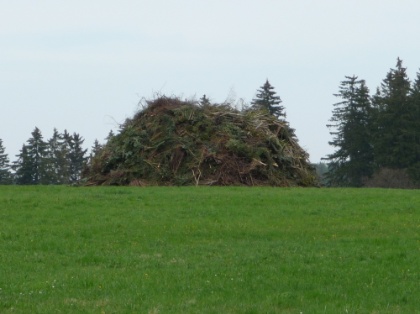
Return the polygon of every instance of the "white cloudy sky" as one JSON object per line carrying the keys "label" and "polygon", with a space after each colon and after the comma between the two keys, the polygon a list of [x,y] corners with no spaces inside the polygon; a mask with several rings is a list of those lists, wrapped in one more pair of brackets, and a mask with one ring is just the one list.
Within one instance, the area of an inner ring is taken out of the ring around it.
{"label": "white cloudy sky", "polygon": [[12,161],[35,127],[40,128],[46,140],[50,137],[54,127],[61,131],[77,132],[85,138],[86,147],[91,147],[95,138],[102,142],[108,133],[136,111],[141,97],[151,98],[155,93],[198,98],[205,94],[216,102],[223,102],[226,98],[234,96],[250,103],[258,88],[268,79],[282,98],[290,124],[295,128],[301,144],[309,153],[312,162],[317,162],[332,150],[327,143],[331,138],[326,127],[340,82],[347,75],[357,75],[365,80],[373,92],[400,56],[413,80],[420,66],[420,1],[416,0],[204,0],[118,0],[76,0],[70,1],[48,0],[0,0],[0,137]]}

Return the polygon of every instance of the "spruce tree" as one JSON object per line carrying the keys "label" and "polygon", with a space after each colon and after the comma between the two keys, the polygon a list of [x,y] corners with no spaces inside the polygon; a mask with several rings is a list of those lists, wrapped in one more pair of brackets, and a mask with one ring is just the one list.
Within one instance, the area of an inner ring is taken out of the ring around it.
{"label": "spruce tree", "polygon": [[364,178],[371,176],[373,172],[373,152],[371,140],[371,106],[369,92],[364,80],[358,80],[358,76],[346,76],[339,88],[339,93],[334,95],[342,100],[335,104],[332,117],[330,120],[331,124],[326,126],[334,130],[330,132],[334,139],[328,143],[337,149],[333,154],[328,155],[325,159],[330,161],[329,170],[326,176],[331,185],[346,186],[361,186]]}
{"label": "spruce tree", "polygon": [[48,161],[46,157],[47,151],[47,143],[44,142],[41,131],[36,126],[34,130],[31,134],[33,136],[27,140],[27,144],[23,145],[19,155],[17,154],[18,160],[14,162],[12,168],[15,170],[16,184],[48,184]]}
{"label": "spruce tree", "polygon": [[34,179],[34,169],[33,160],[29,154],[28,149],[26,145],[22,145],[22,149],[20,150],[20,154],[15,157],[19,158],[13,162],[12,168],[15,172],[15,180],[16,184],[21,185],[30,185],[35,184]]}
{"label": "spruce tree", "polygon": [[92,170],[93,170],[100,159],[100,155],[102,152],[104,148],[104,146],[100,144],[98,140],[96,138],[93,145],[91,148],[89,156],[86,161],[86,165],[83,169],[82,173],[82,177],[89,177]]}
{"label": "spruce tree", "polygon": [[409,166],[408,171],[411,178],[420,183],[420,72],[418,72],[415,81],[413,82],[409,97],[412,109],[412,116],[410,128],[414,138],[413,145],[414,159],[413,163]]}
{"label": "spruce tree", "polygon": [[68,159],[70,162],[69,167],[70,171],[70,175],[69,180],[72,185],[79,182],[81,178],[81,174],[84,167],[86,163],[87,159],[85,156],[87,149],[83,149],[84,140],[78,133],[73,133],[73,135],[68,138],[69,142],[68,143],[70,150],[69,149]]}
{"label": "spruce tree", "polygon": [[95,157],[99,157],[99,156],[103,149],[103,144],[102,146],[96,138],[92,147],[91,146],[91,150],[88,160],[89,167],[90,166],[92,165],[92,162]]}
{"label": "spruce tree", "polygon": [[284,107],[281,105],[282,101],[280,97],[276,96],[276,92],[274,91],[274,87],[269,83],[268,78],[264,85],[257,91],[256,98],[252,100],[251,104],[253,109],[266,110],[272,115],[276,116],[277,118],[281,118],[285,119],[286,115],[284,111]]}
{"label": "spruce tree", "polygon": [[46,158],[48,167],[47,168],[47,173],[49,184],[63,184],[68,183],[68,167],[66,157],[66,152],[64,148],[63,135],[59,133],[57,129],[54,128],[53,134],[51,138],[47,141],[47,145]]}
{"label": "spruce tree", "polygon": [[47,167],[46,153],[47,146],[43,139],[41,132],[36,126],[34,130],[31,134],[32,136],[27,142],[27,150],[28,154],[32,161],[33,170],[33,184],[39,184],[44,183],[42,184],[49,183],[43,180],[46,179],[46,171]]}
{"label": "spruce tree", "polygon": [[61,168],[61,172],[62,180],[63,184],[69,184],[72,170],[71,169],[71,160],[70,158],[72,138],[71,134],[66,130],[65,129],[62,135],[61,133],[61,140],[62,138],[61,147],[61,155],[63,156]]}
{"label": "spruce tree", "polygon": [[102,150],[103,149],[103,145],[101,145],[97,139],[95,139],[94,144],[91,149],[91,156],[97,156]]}
{"label": "spruce tree", "polygon": [[5,148],[4,148],[2,139],[0,139],[0,185],[7,184],[11,184],[12,182],[12,175],[10,169],[9,159],[7,154],[5,152]]}
{"label": "spruce tree", "polygon": [[406,68],[402,67],[402,60],[398,58],[396,68],[389,71],[382,83],[380,88],[374,98],[375,114],[375,134],[374,139],[375,161],[378,168],[391,168],[398,169],[407,168],[416,161],[416,131],[412,128],[415,123],[415,117],[413,114],[413,103],[410,99],[410,92],[411,84],[406,72]]}

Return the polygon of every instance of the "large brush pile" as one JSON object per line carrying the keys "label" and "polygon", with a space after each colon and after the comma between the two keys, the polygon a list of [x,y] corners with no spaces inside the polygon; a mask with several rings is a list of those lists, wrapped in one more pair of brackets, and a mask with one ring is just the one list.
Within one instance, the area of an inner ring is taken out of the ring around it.
{"label": "large brush pile", "polygon": [[153,101],[148,102],[146,108],[136,114],[132,119],[128,119],[121,127],[120,133],[110,139],[98,154],[94,156],[84,174],[87,184],[98,185],[241,185],[301,186],[312,186],[316,184],[315,174],[308,160],[308,155],[298,144],[292,129],[285,123],[264,112],[256,110],[247,110],[239,111],[228,105],[199,104],[172,98],[161,97]]}

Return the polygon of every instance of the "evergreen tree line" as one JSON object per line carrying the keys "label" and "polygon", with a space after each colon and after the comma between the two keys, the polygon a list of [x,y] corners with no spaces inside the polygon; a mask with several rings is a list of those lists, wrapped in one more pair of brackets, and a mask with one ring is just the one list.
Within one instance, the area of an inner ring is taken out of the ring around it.
{"label": "evergreen tree line", "polygon": [[[335,148],[335,152],[327,156],[328,168],[326,179],[329,185],[338,186],[362,186],[384,174],[396,173],[405,174],[412,182],[420,182],[420,72],[412,83],[402,62],[398,57],[396,67],[388,72],[375,94],[371,95],[365,81],[355,76],[346,76],[340,85],[339,91],[335,96],[341,100],[334,105],[329,127],[333,138],[329,144]],[[372,185],[382,185],[381,181]],[[391,180],[384,177],[378,180]]]}
{"label": "evergreen tree line", "polygon": [[[45,141],[40,130],[36,126],[30,137],[22,147],[16,161],[10,163],[1,139],[0,140],[0,184],[36,185],[39,184],[75,184],[79,182],[81,178],[82,171],[88,159],[86,156],[87,149],[83,149],[83,145],[84,139],[77,133],[70,134],[65,129],[64,133],[59,133],[55,128],[51,138]],[[96,141],[95,145],[100,145]]]}
{"label": "evergreen tree line", "polygon": [[[355,76],[346,76],[339,86],[339,91],[335,96],[341,100],[335,104],[328,127],[333,138],[329,143],[336,151],[324,158],[328,163],[317,170],[322,174],[322,183],[333,186],[364,186],[377,175],[390,176],[399,173],[407,174],[412,181],[420,182],[420,72],[413,83],[407,76],[406,69],[402,64],[402,60],[398,59],[396,67],[388,72],[375,94],[371,95],[365,81]],[[86,157],[86,150],[82,148],[83,138],[77,133],[69,134],[66,130],[62,135],[55,129],[51,139],[45,142],[39,129],[35,128],[30,139],[23,145],[17,161],[10,163],[0,138],[0,184],[73,184],[80,181],[84,167],[93,157],[101,152],[101,145],[95,141],[90,158]],[[264,110],[287,123],[282,101],[268,81],[259,89],[248,110]],[[205,95],[199,100],[202,106],[210,102]],[[394,180],[396,176],[382,179]],[[112,131],[106,140],[113,136]],[[377,182],[372,185],[381,185]]]}
{"label": "evergreen tree line", "polygon": [[[89,157],[86,156],[87,150],[82,148],[84,140],[78,133],[69,134],[66,130],[61,134],[55,128],[51,138],[46,141],[44,141],[41,131],[36,127],[27,141],[22,148],[17,156],[17,160],[11,163],[5,151],[2,140],[0,138],[0,184],[36,185],[39,184],[75,184],[79,183],[83,175],[83,171],[90,163],[93,158],[101,153],[102,146],[96,139]],[[251,104],[248,110],[261,110],[273,115],[285,121],[286,116],[282,102],[279,96],[277,96],[273,88],[267,79],[265,83],[261,88],[257,90],[256,98],[252,100]],[[202,106],[210,104],[209,99],[204,95],[199,102]],[[111,131],[105,141],[110,140],[114,135]],[[289,131],[294,135],[293,131],[290,127]]]}

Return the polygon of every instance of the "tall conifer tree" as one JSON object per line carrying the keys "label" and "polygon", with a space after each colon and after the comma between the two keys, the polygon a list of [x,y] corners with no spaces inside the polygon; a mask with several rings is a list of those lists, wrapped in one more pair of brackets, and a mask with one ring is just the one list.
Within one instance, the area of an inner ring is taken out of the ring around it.
{"label": "tall conifer tree", "polygon": [[47,173],[49,184],[63,184],[68,183],[68,167],[66,157],[66,153],[63,147],[63,136],[54,128],[53,134],[51,138],[47,142],[47,150],[46,154],[47,166]]}
{"label": "tall conifer tree", "polygon": [[99,155],[103,148],[103,144],[102,146],[96,138],[93,145],[91,148],[91,158],[95,156]]}
{"label": "tall conifer tree", "polygon": [[412,127],[415,119],[413,112],[413,104],[410,100],[410,90],[411,84],[406,72],[406,68],[402,67],[402,60],[398,58],[396,68],[389,71],[382,83],[380,88],[374,98],[374,105],[376,110],[375,117],[375,138],[374,136],[375,160],[378,168],[406,168],[412,164],[416,159],[415,144],[415,133]]}
{"label": "tall conifer tree", "polygon": [[12,182],[12,175],[10,171],[10,167],[8,155],[5,152],[5,148],[4,148],[2,139],[0,139],[0,184],[11,184]]}
{"label": "tall conifer tree", "polygon": [[16,184],[21,185],[30,185],[35,184],[34,177],[33,164],[33,160],[29,154],[28,149],[26,145],[22,145],[22,149],[20,151],[19,155],[17,155],[18,159],[13,162],[12,169],[15,170],[15,180]]}
{"label": "tall conifer tree", "polygon": [[325,159],[330,161],[329,170],[326,176],[332,185],[347,186],[361,186],[363,179],[369,177],[373,172],[373,151],[371,143],[371,106],[369,92],[364,80],[358,80],[358,76],[346,76],[344,81],[342,81],[339,89],[339,93],[334,95],[342,100],[335,104],[332,117],[330,120],[331,124],[326,126],[334,130],[329,133],[334,137],[329,144],[337,149],[334,153],[329,155]]}
{"label": "tall conifer tree", "polygon": [[418,72],[415,80],[412,85],[412,88],[410,92],[410,101],[412,109],[412,117],[410,129],[413,134],[414,141],[413,142],[414,161],[408,169],[410,176],[416,181],[420,182],[420,72]]}
{"label": "tall conifer tree", "polygon": [[68,158],[70,162],[69,169],[70,167],[70,175],[69,180],[71,184],[78,183],[81,178],[81,174],[84,167],[86,163],[87,159],[85,156],[87,149],[83,149],[82,145],[83,145],[84,140],[78,133],[73,133],[73,135],[67,139],[70,141],[68,142],[70,150],[69,151]]}
{"label": "tall conifer tree", "polygon": [[19,155],[17,154],[18,160],[14,162],[12,168],[15,170],[16,184],[49,184],[48,172],[47,143],[45,143],[41,132],[36,126],[34,130],[31,134],[33,136],[27,140],[27,144],[23,145]]}
{"label": "tall conifer tree", "polygon": [[47,169],[46,160],[46,152],[47,146],[43,139],[41,132],[36,126],[34,130],[31,134],[32,136],[27,142],[27,152],[29,157],[32,161],[32,168],[33,184],[37,184],[48,183],[42,180],[46,178],[46,167]]}

